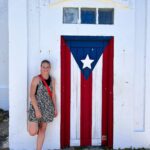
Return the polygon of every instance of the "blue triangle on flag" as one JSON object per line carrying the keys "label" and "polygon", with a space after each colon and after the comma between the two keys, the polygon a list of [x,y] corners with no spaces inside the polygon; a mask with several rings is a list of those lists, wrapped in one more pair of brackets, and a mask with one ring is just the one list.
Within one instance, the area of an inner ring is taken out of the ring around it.
{"label": "blue triangle on flag", "polygon": [[64,38],[72,54],[78,65],[86,80],[88,79],[90,75],[97,63],[99,59],[104,51],[105,48],[108,44],[111,37],[104,37],[82,36],[64,36]]}

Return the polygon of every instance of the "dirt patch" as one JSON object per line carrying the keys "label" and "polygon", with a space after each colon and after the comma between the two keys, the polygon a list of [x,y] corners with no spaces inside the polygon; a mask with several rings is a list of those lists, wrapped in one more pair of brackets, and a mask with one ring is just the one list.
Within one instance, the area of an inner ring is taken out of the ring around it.
{"label": "dirt patch", "polygon": [[8,133],[9,129],[8,131],[9,127],[8,129],[9,123],[9,112],[7,111],[3,111],[5,110],[0,109],[0,150],[8,150],[8,141],[9,131]]}

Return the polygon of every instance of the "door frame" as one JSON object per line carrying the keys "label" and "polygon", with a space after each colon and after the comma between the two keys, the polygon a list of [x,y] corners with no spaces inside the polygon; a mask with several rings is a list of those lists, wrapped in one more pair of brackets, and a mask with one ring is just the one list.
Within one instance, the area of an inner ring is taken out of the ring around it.
{"label": "door frame", "polygon": [[[113,146],[113,70],[114,62],[113,64],[114,58],[114,38],[112,35],[111,38],[103,53],[103,57],[104,57],[103,61],[102,86],[102,134],[102,140],[101,142],[102,146],[107,146],[112,148]],[[61,148],[69,147],[70,145],[70,130],[67,129],[70,129],[70,100],[71,96],[70,91],[66,90],[71,88],[70,85],[71,75],[70,71],[71,65],[71,53],[68,46],[67,45],[64,38],[65,36],[61,36],[61,87],[61,117],[60,130],[61,128],[60,142]],[[79,38],[100,38],[104,38],[108,36],[70,36],[70,40],[74,38],[77,40]],[[63,50],[66,49],[65,51]]]}

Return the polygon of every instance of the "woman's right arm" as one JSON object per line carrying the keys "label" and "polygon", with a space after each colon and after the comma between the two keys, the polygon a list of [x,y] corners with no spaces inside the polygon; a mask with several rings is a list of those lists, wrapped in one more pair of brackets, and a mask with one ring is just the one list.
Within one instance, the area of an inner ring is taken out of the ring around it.
{"label": "woman's right arm", "polygon": [[36,89],[39,82],[39,79],[36,77],[35,76],[32,80],[30,90],[30,96],[31,102],[35,111],[36,118],[41,118],[42,116],[40,111],[38,105],[35,95]]}

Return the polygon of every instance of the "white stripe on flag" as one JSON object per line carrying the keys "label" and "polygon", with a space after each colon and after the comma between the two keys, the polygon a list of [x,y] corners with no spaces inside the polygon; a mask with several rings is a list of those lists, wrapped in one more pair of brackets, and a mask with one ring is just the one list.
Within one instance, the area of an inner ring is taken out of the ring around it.
{"label": "white stripe on flag", "polygon": [[92,86],[92,145],[101,145],[101,129],[102,113],[102,55],[101,57],[97,63],[93,71],[93,77],[92,81],[93,79]]}
{"label": "white stripe on flag", "polygon": [[80,146],[80,86],[81,88],[80,81],[81,83],[80,76],[81,72],[75,60],[71,54],[71,107],[70,105],[71,109],[70,122],[71,122],[70,125],[71,132],[70,133],[70,146]]}

